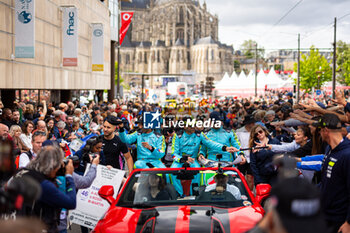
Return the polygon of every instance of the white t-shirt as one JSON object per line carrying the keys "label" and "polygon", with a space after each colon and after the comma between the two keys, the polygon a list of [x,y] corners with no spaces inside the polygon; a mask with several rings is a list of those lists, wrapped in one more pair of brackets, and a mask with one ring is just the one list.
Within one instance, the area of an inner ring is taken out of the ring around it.
{"label": "white t-shirt", "polygon": [[[19,162],[19,168],[25,167],[29,164],[30,160],[27,154],[28,153],[23,153],[20,155]],[[32,155],[32,159],[33,159],[37,156],[36,155],[31,149],[30,151]]]}
{"label": "white t-shirt", "polygon": [[[241,199],[241,195],[240,191],[236,186],[227,184],[226,187],[226,191],[230,192],[237,200],[240,200]],[[209,192],[209,191],[217,189],[216,188],[216,183],[214,184],[208,185],[205,190],[205,192]]]}
{"label": "white t-shirt", "polygon": [[[249,146],[250,132],[247,131],[245,127],[242,127],[236,130],[236,134],[240,142],[241,146],[241,148],[248,148]],[[248,163],[250,163],[250,152],[251,151],[247,150],[243,152],[246,158]]]}
{"label": "white t-shirt", "polygon": [[20,138],[25,145],[25,146],[31,150],[32,148],[32,134],[28,134],[30,135],[28,136],[22,133],[20,136]]}

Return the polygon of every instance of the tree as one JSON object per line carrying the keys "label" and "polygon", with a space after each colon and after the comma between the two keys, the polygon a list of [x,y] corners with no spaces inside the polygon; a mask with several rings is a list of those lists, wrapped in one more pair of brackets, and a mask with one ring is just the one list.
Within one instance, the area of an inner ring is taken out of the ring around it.
{"label": "tree", "polygon": [[344,84],[348,86],[350,85],[350,44],[348,44],[342,41],[338,41],[337,44],[337,67],[339,71],[339,75],[337,77],[337,81],[338,81],[342,84]]}
{"label": "tree", "polygon": [[[316,87],[322,86],[322,84],[328,81],[332,81],[332,70],[330,64],[325,57],[320,54],[318,49],[316,49],[312,45],[308,54],[302,54],[300,61],[300,88],[305,90],[310,91],[312,87]],[[294,63],[294,71],[297,72],[297,63]]]}
{"label": "tree", "polygon": [[[118,66],[118,62],[115,62],[115,85],[117,86],[118,75],[117,72]],[[120,78],[120,85],[124,87],[126,89],[130,89],[129,85],[125,83],[124,84],[124,80],[121,76]]]}
{"label": "tree", "polygon": [[283,69],[282,68],[282,64],[275,64],[274,67],[275,70],[278,71],[282,71]]}
{"label": "tree", "polygon": [[241,64],[239,60],[234,60],[234,70],[236,73],[240,73],[241,72],[240,65]]}
{"label": "tree", "polygon": [[[249,59],[255,58],[255,50],[257,42],[256,42],[252,40],[245,40],[241,46],[240,45],[240,49],[244,52],[242,53]],[[264,48],[262,47],[259,48],[259,44],[258,46],[258,58],[262,58],[264,56],[264,52],[265,52]]]}

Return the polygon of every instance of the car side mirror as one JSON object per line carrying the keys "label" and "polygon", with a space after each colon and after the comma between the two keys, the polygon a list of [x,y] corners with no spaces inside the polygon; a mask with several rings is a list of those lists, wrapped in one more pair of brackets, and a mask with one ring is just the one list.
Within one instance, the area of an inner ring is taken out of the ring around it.
{"label": "car side mirror", "polygon": [[269,184],[258,184],[256,187],[256,197],[257,201],[261,204],[261,202],[269,196],[271,189],[271,185]]}
{"label": "car side mirror", "polygon": [[114,194],[114,190],[113,186],[109,185],[106,185],[102,186],[98,192],[99,196],[104,199],[108,201],[109,204],[112,204],[115,200],[113,196]]}

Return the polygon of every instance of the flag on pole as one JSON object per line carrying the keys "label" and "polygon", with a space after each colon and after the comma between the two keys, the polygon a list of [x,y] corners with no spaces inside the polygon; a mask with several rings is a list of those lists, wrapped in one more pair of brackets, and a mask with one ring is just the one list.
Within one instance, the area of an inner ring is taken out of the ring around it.
{"label": "flag on pole", "polygon": [[132,18],[134,13],[132,12],[121,12],[121,25],[119,37],[119,45],[121,45],[124,39],[130,25],[131,21]]}

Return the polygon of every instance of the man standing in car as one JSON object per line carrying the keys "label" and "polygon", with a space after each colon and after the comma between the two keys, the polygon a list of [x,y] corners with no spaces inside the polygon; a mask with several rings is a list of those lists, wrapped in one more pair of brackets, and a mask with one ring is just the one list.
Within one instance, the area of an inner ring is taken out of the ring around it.
{"label": "man standing in car", "polygon": [[118,123],[119,123],[116,117],[112,116],[108,116],[105,120],[103,124],[103,133],[104,131],[103,145],[104,165],[111,166],[118,169],[121,169],[120,158],[120,153],[122,153],[125,158],[129,171],[130,173],[133,169],[133,165],[134,165],[132,157],[125,143],[123,143],[120,139],[115,133]]}

